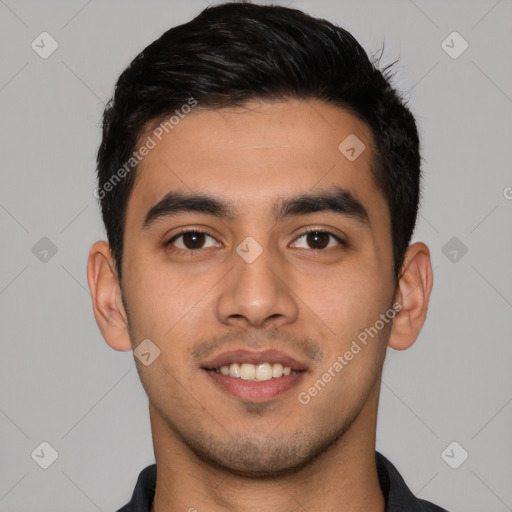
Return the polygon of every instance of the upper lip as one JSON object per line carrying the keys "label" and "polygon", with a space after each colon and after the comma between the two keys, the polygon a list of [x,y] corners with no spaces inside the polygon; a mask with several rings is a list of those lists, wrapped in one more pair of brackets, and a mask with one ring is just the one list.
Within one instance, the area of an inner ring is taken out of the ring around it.
{"label": "upper lip", "polygon": [[250,351],[246,349],[239,349],[237,350],[225,351],[216,356],[209,359],[202,364],[202,368],[207,369],[216,369],[222,366],[228,366],[233,363],[248,363],[252,364],[267,363],[273,364],[280,363],[285,367],[289,367],[294,371],[303,371],[307,370],[307,366],[284,352],[275,349],[271,349],[260,351]]}

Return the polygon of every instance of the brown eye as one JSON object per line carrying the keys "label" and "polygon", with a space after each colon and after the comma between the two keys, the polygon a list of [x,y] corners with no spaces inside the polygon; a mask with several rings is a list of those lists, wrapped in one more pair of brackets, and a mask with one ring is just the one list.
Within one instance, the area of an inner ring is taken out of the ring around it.
{"label": "brown eye", "polygon": [[[298,245],[296,241],[292,246],[295,247],[308,248],[316,250],[322,250],[336,245],[336,243],[339,245],[344,246],[346,245],[344,241],[337,236],[332,233],[326,231],[316,230],[311,230],[299,236],[296,240],[304,239],[306,243],[306,247]],[[333,239],[335,243],[330,243]]]}
{"label": "brown eye", "polygon": [[306,239],[307,243],[311,245],[315,249],[323,249],[328,246],[330,234],[319,232],[313,232],[306,235]]}
{"label": "brown eye", "polygon": [[[216,240],[211,236],[206,233],[198,231],[193,231],[191,230],[182,232],[170,239],[167,245],[171,245],[179,249],[187,251],[192,251],[201,249],[205,248],[204,245],[207,239],[209,238],[214,241]],[[181,238],[183,240],[180,242],[176,242]],[[209,247],[215,246],[215,242],[214,244]]]}

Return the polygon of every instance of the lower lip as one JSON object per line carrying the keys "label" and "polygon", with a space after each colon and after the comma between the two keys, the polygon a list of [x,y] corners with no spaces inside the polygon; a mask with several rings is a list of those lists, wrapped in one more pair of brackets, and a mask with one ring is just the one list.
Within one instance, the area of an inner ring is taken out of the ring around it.
{"label": "lower lip", "polygon": [[274,378],[264,381],[253,381],[245,380],[224,375],[214,370],[203,370],[208,374],[210,378],[226,392],[242,400],[254,402],[263,402],[274,398],[290,389],[299,383],[305,372],[299,372],[278,378]]}

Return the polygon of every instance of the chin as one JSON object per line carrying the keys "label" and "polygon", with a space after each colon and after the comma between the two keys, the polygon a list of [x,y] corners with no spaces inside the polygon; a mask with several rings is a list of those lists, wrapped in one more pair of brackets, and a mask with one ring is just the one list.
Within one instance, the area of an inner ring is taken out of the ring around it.
{"label": "chin", "polygon": [[318,459],[340,439],[345,429],[343,428],[326,437],[325,431],[319,432],[315,435],[310,432],[301,431],[289,436],[281,435],[270,435],[266,437],[244,436],[238,436],[235,443],[232,439],[220,441],[210,437],[199,442],[197,438],[185,440],[186,444],[191,450],[202,462],[227,473],[244,478],[257,479],[275,479],[298,473]]}

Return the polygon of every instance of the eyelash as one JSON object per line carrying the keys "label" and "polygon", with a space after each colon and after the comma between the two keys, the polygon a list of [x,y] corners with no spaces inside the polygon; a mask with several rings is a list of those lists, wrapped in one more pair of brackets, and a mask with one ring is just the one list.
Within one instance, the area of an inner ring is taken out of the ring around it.
{"label": "eyelash", "polygon": [[[323,230],[316,228],[312,228],[305,231],[293,240],[295,241],[298,240],[306,235],[313,233],[325,234],[330,236],[336,240],[343,248],[348,248],[348,244],[342,239],[340,237],[329,231]],[[189,229],[185,228],[175,235],[165,243],[166,248],[172,247],[172,243],[180,237],[185,234],[203,234],[215,239],[215,237],[208,232],[194,229]],[[201,252],[200,251],[204,249],[187,249],[189,250],[175,248],[169,250],[174,253],[188,253],[188,254]],[[315,251],[324,251],[327,249],[309,249]]]}

